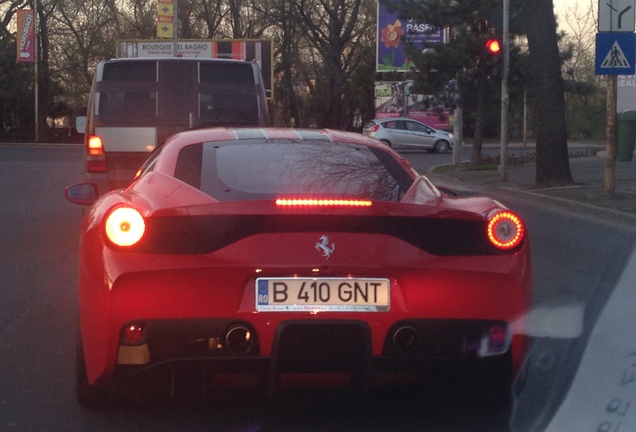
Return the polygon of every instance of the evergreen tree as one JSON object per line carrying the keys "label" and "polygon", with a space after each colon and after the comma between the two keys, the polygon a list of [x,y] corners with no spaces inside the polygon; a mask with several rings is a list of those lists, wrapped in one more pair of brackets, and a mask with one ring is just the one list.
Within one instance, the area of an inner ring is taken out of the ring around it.
{"label": "evergreen tree", "polygon": [[[466,0],[460,1],[438,0],[403,0],[391,4],[390,8],[409,18],[435,26],[448,28],[451,34],[448,43],[441,45],[433,45],[422,52],[410,51],[416,68],[415,81],[421,91],[439,93],[452,78],[457,78],[460,92],[460,104],[473,97],[476,118],[473,149],[471,160],[473,164],[479,163],[481,148],[483,142],[484,120],[489,77],[497,70],[485,48],[487,38],[501,36],[502,26],[502,0]],[[516,80],[522,74],[531,85],[531,93],[534,97],[536,150],[537,158],[536,184],[541,185],[567,184],[572,182],[568,159],[563,78],[561,74],[561,60],[552,0],[511,0],[511,34],[526,34],[530,60],[525,70],[515,70],[515,63],[523,64],[525,60],[514,58],[515,48],[511,48],[511,80]]]}
{"label": "evergreen tree", "polygon": [[454,82],[459,90],[458,99],[464,109],[466,100],[474,100],[475,123],[474,138],[471,157],[471,164],[481,164],[481,151],[484,138],[486,103],[488,95],[488,82],[490,75],[496,72],[498,58],[490,53],[486,47],[486,40],[498,37],[497,30],[493,24],[493,17],[500,4],[498,0],[467,0],[459,2],[451,2],[447,0],[428,0],[424,2],[416,0],[404,0],[400,2],[387,1],[387,8],[398,12],[404,19],[412,19],[416,22],[449,29],[449,38],[445,44],[430,44],[420,52],[410,45],[407,49],[408,55],[414,65],[414,90],[420,93],[436,95],[444,92],[450,82]]}

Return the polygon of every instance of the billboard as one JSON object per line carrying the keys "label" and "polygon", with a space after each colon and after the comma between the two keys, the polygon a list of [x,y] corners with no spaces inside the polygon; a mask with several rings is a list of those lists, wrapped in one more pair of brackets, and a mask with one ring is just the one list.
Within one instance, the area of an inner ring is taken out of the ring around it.
{"label": "billboard", "polygon": [[375,83],[375,118],[384,118],[407,117],[420,121],[436,129],[450,129],[452,126],[452,109],[448,107],[445,101],[430,95],[416,94],[411,92],[412,81],[383,81]]}
{"label": "billboard", "polygon": [[636,75],[623,75],[617,77],[617,114],[628,110],[636,110]]}
{"label": "billboard", "polygon": [[382,0],[379,0],[377,9],[378,13],[377,24],[377,56],[376,69],[378,72],[399,71],[406,71],[410,70],[412,63],[407,57],[405,53],[403,38],[414,45],[417,49],[424,49],[426,43],[444,43],[444,30],[441,28],[435,28],[428,24],[416,22],[411,19],[402,19],[398,17],[397,13],[390,12]]}
{"label": "billboard", "polygon": [[17,52],[16,54],[17,62],[35,62],[35,20],[33,10],[29,9],[22,9],[17,11],[17,44]]}
{"label": "billboard", "polygon": [[[224,39],[220,40],[204,39],[180,39],[177,43],[177,57],[212,58],[221,58],[251,61],[258,63],[261,69],[268,99],[273,97],[273,86],[274,78],[272,41],[264,39]],[[118,40],[116,44],[116,54],[117,58],[140,57],[173,57],[173,42],[165,40],[150,39],[152,40]]]}

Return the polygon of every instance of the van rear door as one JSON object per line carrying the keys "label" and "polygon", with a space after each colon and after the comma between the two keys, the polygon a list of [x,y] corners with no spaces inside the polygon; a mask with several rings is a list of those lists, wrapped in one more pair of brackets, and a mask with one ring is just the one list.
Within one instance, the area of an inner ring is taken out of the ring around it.
{"label": "van rear door", "polygon": [[174,133],[193,127],[198,123],[198,99],[197,95],[198,83],[198,61],[166,60],[159,61],[159,68],[158,73],[159,97],[157,131],[157,143],[161,142]]}

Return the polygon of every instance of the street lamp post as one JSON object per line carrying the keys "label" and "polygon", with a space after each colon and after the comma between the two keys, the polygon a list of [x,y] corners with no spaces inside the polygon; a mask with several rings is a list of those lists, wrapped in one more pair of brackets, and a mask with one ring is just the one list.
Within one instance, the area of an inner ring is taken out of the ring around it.
{"label": "street lamp post", "polygon": [[178,57],[178,0],[174,0],[173,9],[173,57]]}
{"label": "street lamp post", "polygon": [[509,98],[508,79],[509,71],[510,49],[509,18],[510,12],[509,10],[510,0],[503,0],[503,65],[501,91],[501,141],[499,175],[500,181],[507,181],[507,153],[509,125]]}

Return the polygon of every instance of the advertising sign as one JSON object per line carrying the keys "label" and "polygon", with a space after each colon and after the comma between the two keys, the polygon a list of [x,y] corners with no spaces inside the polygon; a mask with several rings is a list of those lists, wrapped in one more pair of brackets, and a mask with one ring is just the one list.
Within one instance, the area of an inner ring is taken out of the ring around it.
{"label": "advertising sign", "polygon": [[401,81],[389,82],[375,82],[375,118],[384,118],[408,117],[422,122],[434,128],[441,129],[449,129],[451,125],[452,116],[450,108],[445,105],[444,101],[441,101],[434,97],[421,94],[415,94],[411,92],[412,81]]}
{"label": "advertising sign", "polygon": [[[169,41],[149,40],[141,41],[119,41],[117,57],[123,58],[130,57],[137,57],[141,58],[150,57],[169,57],[173,56],[173,43]],[[191,57],[212,58],[212,45],[211,41],[197,40],[199,41],[189,40],[180,40],[177,44],[177,52],[179,57]]]}
{"label": "advertising sign", "polygon": [[17,62],[35,62],[35,36],[34,27],[35,22],[34,17],[33,10],[27,9],[22,9],[17,11]]}
{"label": "advertising sign", "polygon": [[173,0],[158,0],[157,9],[157,38],[174,38],[174,5]]}
{"label": "advertising sign", "polygon": [[425,23],[419,23],[409,19],[400,19],[396,13],[390,12],[381,0],[378,3],[377,63],[376,68],[378,72],[399,71],[405,71],[410,70],[412,63],[406,56],[404,46],[403,38],[414,45],[416,49],[424,49],[426,43],[444,43],[444,31],[440,28],[435,28]]}
{"label": "advertising sign", "polygon": [[636,110],[636,75],[623,75],[617,77],[617,114],[628,110]]}

